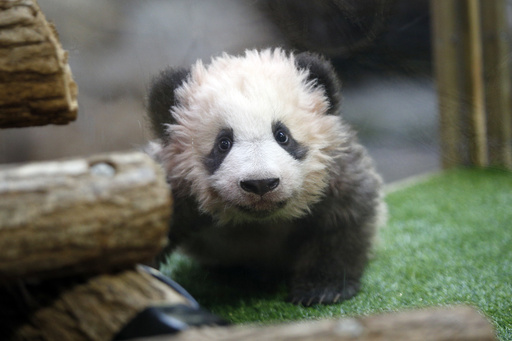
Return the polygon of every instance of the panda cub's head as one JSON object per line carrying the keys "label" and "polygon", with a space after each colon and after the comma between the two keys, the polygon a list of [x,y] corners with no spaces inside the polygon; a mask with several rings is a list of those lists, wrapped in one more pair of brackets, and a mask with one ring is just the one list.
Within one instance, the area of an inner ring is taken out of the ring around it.
{"label": "panda cub's head", "polygon": [[339,84],[330,64],[319,57],[309,54],[290,55],[280,49],[260,51],[248,51],[242,56],[223,55],[214,59],[206,66],[199,61],[188,70],[170,69],[163,72],[155,79],[149,94],[149,113],[152,125],[161,141],[155,151],[156,157],[163,163],[176,198],[191,197],[196,200],[201,211],[209,214],[221,223],[236,222],[258,219],[292,219],[308,213],[312,205],[321,199],[329,184],[331,164],[342,151],[348,132],[337,115],[339,107]]}

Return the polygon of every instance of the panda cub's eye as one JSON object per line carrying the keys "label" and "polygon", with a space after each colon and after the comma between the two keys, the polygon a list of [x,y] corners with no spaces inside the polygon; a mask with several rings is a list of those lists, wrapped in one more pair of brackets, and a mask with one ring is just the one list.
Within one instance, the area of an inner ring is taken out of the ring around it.
{"label": "panda cub's eye", "polygon": [[224,138],[219,139],[218,144],[218,148],[221,152],[225,152],[229,151],[232,145],[232,143],[231,139],[227,137],[222,137]]}
{"label": "panda cub's eye", "polygon": [[276,131],[274,136],[275,136],[276,141],[281,144],[285,144],[288,143],[289,139],[288,135],[281,129],[280,129]]}

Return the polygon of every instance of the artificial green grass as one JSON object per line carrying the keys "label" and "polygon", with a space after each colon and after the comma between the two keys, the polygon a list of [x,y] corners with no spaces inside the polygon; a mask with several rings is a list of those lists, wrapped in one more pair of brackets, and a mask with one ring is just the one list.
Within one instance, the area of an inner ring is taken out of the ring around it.
{"label": "artificial green grass", "polygon": [[422,182],[386,195],[390,216],[387,226],[380,230],[375,255],[364,274],[361,292],[353,299],[337,305],[305,307],[297,306],[284,302],[287,292],[283,282],[267,287],[245,275],[232,275],[224,276],[205,270],[184,256],[174,255],[162,270],[187,289],[203,307],[224,318],[235,323],[257,322],[262,323],[371,314],[387,311],[394,311],[413,308],[465,304],[475,306],[493,322],[500,340],[512,340],[512,173],[498,170],[459,169],[442,173]]}

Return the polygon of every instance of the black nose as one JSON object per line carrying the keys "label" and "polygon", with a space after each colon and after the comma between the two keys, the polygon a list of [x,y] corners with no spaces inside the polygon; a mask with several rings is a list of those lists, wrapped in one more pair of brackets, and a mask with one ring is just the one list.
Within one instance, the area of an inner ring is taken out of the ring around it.
{"label": "black nose", "polygon": [[273,190],[278,187],[280,181],[279,178],[267,178],[269,179],[251,180],[240,181],[240,186],[244,191],[253,193],[257,194],[261,196],[268,192]]}

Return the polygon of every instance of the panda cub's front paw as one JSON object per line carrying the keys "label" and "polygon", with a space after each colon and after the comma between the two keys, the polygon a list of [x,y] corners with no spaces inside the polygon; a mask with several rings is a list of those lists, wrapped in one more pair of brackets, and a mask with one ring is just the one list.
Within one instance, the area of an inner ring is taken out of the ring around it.
{"label": "panda cub's front paw", "polygon": [[316,304],[331,304],[340,303],[345,300],[347,300],[355,296],[359,290],[360,285],[359,282],[350,281],[339,285],[320,286],[311,288],[299,287],[292,288],[291,292],[288,298],[288,301],[297,305],[310,306]]}

